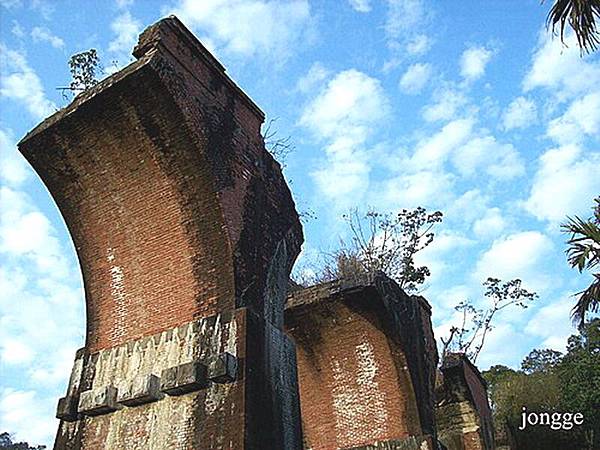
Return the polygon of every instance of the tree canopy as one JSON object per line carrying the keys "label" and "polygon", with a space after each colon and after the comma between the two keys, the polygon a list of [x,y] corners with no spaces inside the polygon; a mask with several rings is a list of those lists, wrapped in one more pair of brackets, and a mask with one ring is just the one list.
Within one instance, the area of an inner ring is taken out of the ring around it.
{"label": "tree canopy", "polygon": [[[570,337],[566,355],[551,349],[536,349],[524,358],[521,370],[514,370],[504,366],[494,366],[482,373],[488,384],[488,393],[494,416],[494,421],[497,428],[505,427],[515,440],[518,448],[526,448],[530,450],[591,450],[600,448],[600,370],[600,319],[594,319],[583,327],[579,334]],[[582,413],[584,418],[582,426],[576,426],[569,430],[553,430],[546,426],[527,427],[523,430],[519,430],[523,405],[530,411],[541,412]]]}

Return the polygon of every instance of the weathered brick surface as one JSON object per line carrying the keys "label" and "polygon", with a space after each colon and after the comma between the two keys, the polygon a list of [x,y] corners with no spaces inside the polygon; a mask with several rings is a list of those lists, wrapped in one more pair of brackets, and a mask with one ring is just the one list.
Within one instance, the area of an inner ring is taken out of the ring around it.
{"label": "weathered brick surface", "polygon": [[452,354],[447,356],[441,371],[441,382],[437,389],[437,399],[436,416],[439,439],[450,450],[490,450],[495,449],[492,416],[487,397],[487,384],[475,366],[463,354]]}
{"label": "weathered brick surface", "polygon": [[[382,275],[352,285],[331,283],[292,294],[285,314],[287,326],[299,346],[297,363],[294,341],[283,332],[288,276],[302,241],[301,225],[278,163],[267,153],[259,130],[265,115],[226,75],[222,66],[175,17],[168,18],[146,29],[134,51],[137,61],[75,98],[71,104],[39,125],[20,142],[19,148],[48,187],[64,217],[76,247],[83,274],[87,317],[86,346],[77,354],[66,398],[59,406],[60,424],[54,449],[206,449],[299,450],[302,445],[301,416],[307,449],[363,448],[429,448],[436,439],[433,396],[437,353],[430,320],[430,307],[423,298],[407,296],[393,281]],[[298,399],[298,371],[300,375],[302,407]],[[480,393],[475,393],[473,403],[481,404]],[[174,379],[159,385],[160,376]],[[71,410],[78,398],[79,412]],[[229,355],[218,365],[217,356]]]}
{"label": "weathered brick surface", "polygon": [[[55,448],[99,449],[103,448],[298,449],[301,445],[294,344],[282,332],[287,280],[302,241],[302,230],[291,196],[278,164],[266,150],[259,130],[265,115],[226,75],[223,67],[175,17],[167,18],[146,29],[134,51],[137,61],[76,97],[71,104],[40,124],[19,143],[20,150],[35,168],[54,198],[72,235],[83,273],[87,316],[86,347],[77,358],[69,391],[77,395],[95,387],[129,385],[137,376],[161,374],[163,369],[194,360],[191,354],[206,352],[215,355],[226,351],[214,323],[204,332],[193,325],[229,315],[237,325],[233,355],[237,355],[241,377],[229,382],[230,374],[223,375],[210,387],[92,417],[80,414],[75,422],[61,422]],[[211,336],[211,340],[185,346],[183,342],[195,342],[195,336]],[[192,337],[178,336],[185,329]]]}
{"label": "weathered brick surface", "polygon": [[[429,427],[425,433],[423,424],[433,424],[433,417],[425,416],[434,406],[419,404],[424,401],[433,401],[433,379],[425,378],[418,385],[413,380],[429,370],[418,365],[426,363],[409,355],[423,352],[428,343],[429,333],[422,328],[424,323],[430,330],[429,314],[422,304],[425,300],[407,296],[390,280],[382,275],[361,284],[346,285],[342,282],[334,282],[291,293],[286,312],[286,328],[296,342],[303,428],[305,448],[316,450],[358,447],[425,434],[435,435],[435,430]],[[423,356],[435,369],[437,354],[434,346],[431,352]],[[404,315],[417,325],[404,328]],[[429,392],[416,392],[417,388]]]}
{"label": "weathered brick surface", "polygon": [[[259,131],[264,115],[225,74],[223,68],[176,19],[166,19],[142,34],[136,62],[78,97],[73,103],[38,126],[18,146],[47,185],[63,215],[74,240],[83,272],[87,307],[87,347],[91,352],[116,345],[203,317],[246,305],[281,325],[284,294],[269,291],[266,279],[286,277],[301,243],[301,229],[288,188],[274,159],[266,151]],[[273,264],[278,247],[281,261]]]}

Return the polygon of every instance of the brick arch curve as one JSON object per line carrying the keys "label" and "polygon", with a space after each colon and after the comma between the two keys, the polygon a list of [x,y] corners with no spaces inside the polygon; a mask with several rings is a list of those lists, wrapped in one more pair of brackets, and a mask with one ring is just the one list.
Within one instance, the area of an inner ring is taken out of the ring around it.
{"label": "brick arch curve", "polygon": [[45,183],[61,211],[74,242],[83,275],[87,315],[86,349],[92,352],[165,330],[196,319],[247,305],[264,317],[281,317],[285,293],[276,293],[277,299],[269,299],[274,288],[267,286],[269,277],[282,278],[270,272],[276,250],[285,244],[284,264],[277,271],[288,273],[302,241],[302,232],[291,196],[277,163],[265,150],[260,130],[264,115],[224,73],[224,69],[176,18],[171,17],[145,30],[134,53],[139,60],[76,98],[69,106],[45,121],[25,137],[18,146]]}
{"label": "brick arch curve", "polygon": [[[119,95],[98,96],[60,124],[60,128],[43,137],[38,144],[46,151],[28,154],[30,160],[56,200],[74,241],[84,280],[87,316],[86,345],[92,352],[173,327],[178,324],[215,313],[217,299],[225,309],[233,307],[232,266],[221,262],[231,260],[231,250],[223,230],[223,216],[214,191],[209,188],[213,184],[200,151],[179,160],[174,155],[185,156],[184,150],[193,146],[180,122],[181,115],[172,103],[158,96],[145,97],[141,105],[133,103],[135,93],[130,85],[140,80],[126,80]],[[192,191],[189,180],[192,176],[196,183]],[[153,121],[143,117],[154,112]]]}

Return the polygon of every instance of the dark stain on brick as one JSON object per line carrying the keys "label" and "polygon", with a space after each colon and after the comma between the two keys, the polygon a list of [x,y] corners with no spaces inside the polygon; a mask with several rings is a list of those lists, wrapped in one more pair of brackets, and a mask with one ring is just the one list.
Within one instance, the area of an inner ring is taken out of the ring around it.
{"label": "dark stain on brick", "polygon": [[208,142],[207,143],[206,152],[208,156],[208,160],[213,164],[213,170],[220,190],[234,185],[233,174],[233,167],[232,162],[236,148],[234,140],[234,136],[238,127],[235,120],[235,97],[228,93],[225,108],[211,107],[208,111],[204,111],[204,121],[207,127],[206,133]]}

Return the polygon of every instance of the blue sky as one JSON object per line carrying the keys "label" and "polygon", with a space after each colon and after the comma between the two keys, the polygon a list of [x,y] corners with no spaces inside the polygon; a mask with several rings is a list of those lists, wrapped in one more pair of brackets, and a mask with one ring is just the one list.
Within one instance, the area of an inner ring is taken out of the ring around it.
{"label": "blue sky", "polygon": [[70,84],[67,60],[74,53],[96,47],[107,75],[131,61],[130,52],[143,28],[173,11],[216,54],[232,77],[275,122],[281,136],[291,136],[296,150],[288,157],[285,171],[300,210],[312,209],[318,218],[305,223],[306,241],[296,271],[309,270],[322,253],[333,249],[346,230],[340,216],[350,208],[371,206],[386,212],[420,205],[446,214],[433,244],[419,257],[433,272],[423,292],[432,304],[436,337],[443,336],[456,318],[453,306],[461,299],[481,299],[481,282],[490,275],[505,279],[518,277],[540,296],[535,306],[515,314],[501,315],[478,362],[483,369],[496,362],[516,366],[531,349],[545,347],[563,349],[568,335],[574,332],[569,317],[573,294],[588,284],[591,278],[569,269],[564,258],[565,239],[558,227],[566,215],[589,215],[593,197],[600,194],[600,62],[597,54],[581,58],[571,38],[567,49],[543,29],[548,6],[536,0],[433,2],[424,0],[272,1],[261,0],[83,1],[0,0],[0,372],[0,427],[29,442],[51,444],[57,425],[54,414],[57,398],[63,395],[76,348],[83,345],[85,324],[82,285],[74,249],[59,213],[41,182],[15,150],[15,143],[42,119],[68,103],[55,88]]}

